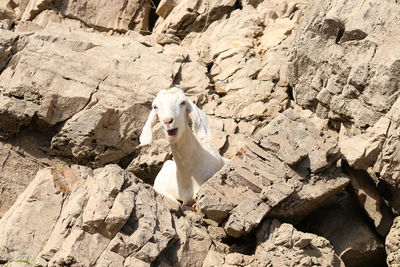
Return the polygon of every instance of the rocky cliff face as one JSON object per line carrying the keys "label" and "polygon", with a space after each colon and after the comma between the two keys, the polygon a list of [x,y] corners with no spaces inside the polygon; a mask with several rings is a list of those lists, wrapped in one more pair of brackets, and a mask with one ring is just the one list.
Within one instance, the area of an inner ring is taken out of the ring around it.
{"label": "rocky cliff face", "polygon": [[[398,24],[400,8],[397,1],[304,1],[300,0],[136,1],[5,0],[0,3],[0,217],[0,263],[9,266],[37,265],[50,266],[383,266],[398,266],[400,262],[398,241],[400,206],[400,44]],[[168,145],[155,125],[155,140],[151,146],[137,149],[138,139],[155,93],[171,86],[179,86],[208,115],[214,135],[214,144],[230,162],[201,187],[195,207],[180,207],[157,194],[150,186],[164,161],[171,158]]]}

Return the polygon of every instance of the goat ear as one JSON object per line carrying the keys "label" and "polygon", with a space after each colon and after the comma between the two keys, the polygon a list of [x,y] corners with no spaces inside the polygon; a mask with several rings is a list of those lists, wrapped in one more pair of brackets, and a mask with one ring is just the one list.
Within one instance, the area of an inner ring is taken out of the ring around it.
{"label": "goat ear", "polygon": [[211,129],[206,114],[195,105],[192,101],[188,100],[187,101],[187,108],[188,112],[193,124],[194,131],[197,137],[202,140],[210,140],[211,138]]}
{"label": "goat ear", "polygon": [[153,109],[152,109],[148,117],[148,118],[143,127],[142,132],[139,138],[140,143],[138,147],[142,147],[148,145],[152,142],[152,127],[155,122],[157,118],[157,114],[155,110]]}

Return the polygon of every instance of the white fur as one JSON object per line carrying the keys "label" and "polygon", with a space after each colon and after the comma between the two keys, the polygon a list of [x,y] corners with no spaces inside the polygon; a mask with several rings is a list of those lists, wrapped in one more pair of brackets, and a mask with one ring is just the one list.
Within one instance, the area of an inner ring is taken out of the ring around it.
{"label": "white fur", "polygon": [[[174,87],[174,88],[160,91],[157,95],[153,102],[153,108],[145,124],[140,139],[140,147],[151,143],[152,137],[151,129],[152,125],[158,118],[165,132],[167,139],[170,143],[174,161],[170,160],[166,161],[155,179],[154,188],[156,191],[174,200],[180,200],[186,205],[192,204],[197,193],[201,185],[222,168],[226,161],[219,153],[210,142],[211,136],[211,131],[206,114],[187,98],[181,89]],[[178,128],[176,135],[172,136],[167,134],[167,130]],[[194,132],[194,135],[189,125],[191,119]]]}

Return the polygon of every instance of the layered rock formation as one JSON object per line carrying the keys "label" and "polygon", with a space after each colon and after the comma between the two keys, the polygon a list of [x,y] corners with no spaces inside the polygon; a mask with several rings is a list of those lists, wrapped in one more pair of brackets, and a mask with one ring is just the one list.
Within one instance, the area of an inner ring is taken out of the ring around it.
{"label": "layered rock formation", "polygon": [[[7,0],[0,3],[0,218],[0,264],[15,265],[70,266],[382,266],[399,265],[398,220],[400,213],[400,127],[398,10],[397,1],[320,1],[286,0],[164,1]],[[193,207],[181,207],[157,194],[150,186],[164,161],[171,158],[168,144],[155,124],[153,145],[137,149],[138,139],[155,93],[171,86],[179,86],[208,115],[214,135],[214,144],[230,162],[202,186]]]}

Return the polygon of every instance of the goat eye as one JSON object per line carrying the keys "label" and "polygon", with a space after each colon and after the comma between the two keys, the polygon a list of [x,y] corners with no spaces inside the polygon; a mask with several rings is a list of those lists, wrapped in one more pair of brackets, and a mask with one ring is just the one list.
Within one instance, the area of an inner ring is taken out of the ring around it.
{"label": "goat eye", "polygon": [[153,106],[154,111],[155,110],[158,110],[158,107],[157,106]]}
{"label": "goat eye", "polygon": [[182,101],[180,104],[181,107],[185,106],[187,102],[186,101]]}

